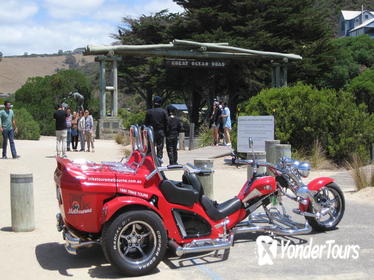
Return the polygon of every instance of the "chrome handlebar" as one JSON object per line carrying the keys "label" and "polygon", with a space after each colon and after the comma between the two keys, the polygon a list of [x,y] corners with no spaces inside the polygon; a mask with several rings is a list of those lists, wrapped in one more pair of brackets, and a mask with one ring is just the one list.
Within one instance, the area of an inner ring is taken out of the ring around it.
{"label": "chrome handlebar", "polygon": [[277,170],[281,171],[281,170],[278,166],[271,163],[270,162],[249,160],[238,159],[234,159],[230,160],[231,159],[225,159],[224,162],[229,163],[238,164],[253,165],[254,162],[257,166],[270,167]]}
{"label": "chrome handlebar", "polygon": [[291,183],[289,179],[293,179],[291,180],[297,185],[295,186],[300,186],[304,185],[301,179],[292,169],[292,165],[287,162],[283,162],[282,158],[281,163],[276,165],[272,163],[264,161],[251,160],[247,160],[234,158],[232,159],[225,159],[224,161],[227,163],[238,164],[251,165],[255,164],[255,167],[269,167],[274,170],[277,171],[283,175],[283,178],[285,175],[287,180],[290,184]]}
{"label": "chrome handlebar", "polygon": [[191,174],[209,174],[214,173],[214,170],[210,169],[201,169],[196,167],[191,164],[188,163],[187,165],[172,165],[157,167],[148,175],[145,177],[146,181],[150,180],[154,175],[160,172],[169,171],[183,170],[186,171]]}

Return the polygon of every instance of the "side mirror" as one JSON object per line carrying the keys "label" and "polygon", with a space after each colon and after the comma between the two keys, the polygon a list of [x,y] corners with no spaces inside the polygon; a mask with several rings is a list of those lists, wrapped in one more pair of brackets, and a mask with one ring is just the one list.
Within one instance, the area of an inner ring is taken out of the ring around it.
{"label": "side mirror", "polygon": [[249,149],[252,149],[254,144],[253,139],[254,138],[250,137],[248,139]]}

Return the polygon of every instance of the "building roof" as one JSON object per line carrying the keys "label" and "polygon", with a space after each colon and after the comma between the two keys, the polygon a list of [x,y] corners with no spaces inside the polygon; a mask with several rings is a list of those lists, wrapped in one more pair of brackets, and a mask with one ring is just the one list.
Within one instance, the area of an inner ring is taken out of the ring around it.
{"label": "building roof", "polygon": [[[342,10],[341,12],[343,16],[344,20],[350,20],[355,18],[361,14],[361,11],[354,11]],[[374,15],[374,11],[367,11],[369,12]]]}
{"label": "building roof", "polygon": [[165,57],[192,58],[205,58],[249,59],[256,57],[268,57],[282,59],[289,59],[302,60],[301,56],[294,54],[274,52],[262,51],[240,48],[231,46],[227,43],[206,43],[191,41],[174,39],[173,41],[168,44],[142,45],[122,45],[100,46],[96,46],[88,45],[84,53],[86,55],[107,55],[111,56],[116,55],[152,56]]}
{"label": "building roof", "polygon": [[169,106],[173,107],[174,108],[179,111],[188,111],[188,109],[186,105],[187,104],[170,104]]}
{"label": "building roof", "polygon": [[366,27],[370,24],[374,22],[374,18],[373,18],[371,19],[370,19],[366,21],[365,21],[360,25],[359,25],[351,30],[348,31],[351,32],[352,32],[362,28]]}

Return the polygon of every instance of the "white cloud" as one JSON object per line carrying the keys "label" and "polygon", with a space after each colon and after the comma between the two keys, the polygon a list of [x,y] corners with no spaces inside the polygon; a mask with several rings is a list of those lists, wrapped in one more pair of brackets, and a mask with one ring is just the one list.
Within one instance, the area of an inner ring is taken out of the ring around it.
{"label": "white cloud", "polygon": [[[181,12],[182,8],[177,5],[171,0],[76,0],[35,0],[31,1],[25,0],[0,0],[1,4],[0,15],[0,50],[5,55],[21,55],[25,52],[32,53],[55,53],[58,49],[70,50],[90,44],[110,44],[114,41],[110,36],[111,33],[116,33],[122,17],[127,16],[137,17],[146,14],[155,13],[166,8],[171,12]],[[38,7],[37,3],[43,3]]]}
{"label": "white cloud", "polygon": [[21,22],[33,16],[38,12],[38,8],[37,4],[31,1],[9,0],[2,0],[0,5],[0,23],[8,23]]}
{"label": "white cloud", "polygon": [[145,11],[140,14],[145,14],[154,13],[164,9],[168,9],[170,13],[171,12],[183,12],[183,8],[179,6],[174,2],[171,0],[153,0],[151,1],[143,7],[138,7],[141,9],[145,9],[143,10]]}
{"label": "white cloud", "polygon": [[116,32],[111,25],[107,24],[92,23],[88,25],[77,21],[72,22],[60,23],[53,23],[41,25],[36,25],[30,26],[21,24],[4,27],[0,27],[0,46],[2,46],[1,52],[2,51],[4,55],[20,55],[25,52],[32,53],[56,53],[59,49],[66,50],[72,50],[79,47],[84,47],[89,44],[109,44],[114,40],[109,37],[109,33]]}
{"label": "white cloud", "polygon": [[105,0],[78,0],[74,1],[68,0],[45,0],[45,6],[52,17],[62,19],[68,19],[80,16],[86,16],[92,14],[95,10],[100,8],[104,4]]}

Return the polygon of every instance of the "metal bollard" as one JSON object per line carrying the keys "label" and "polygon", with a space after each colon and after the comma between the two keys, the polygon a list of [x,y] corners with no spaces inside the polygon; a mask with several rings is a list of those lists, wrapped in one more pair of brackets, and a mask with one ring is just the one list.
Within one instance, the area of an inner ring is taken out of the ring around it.
{"label": "metal bollard", "polygon": [[275,146],[276,144],[280,144],[280,140],[266,140],[265,142],[266,160],[268,162],[275,164],[279,159],[276,158],[275,150]]}
{"label": "metal bollard", "polygon": [[[213,188],[213,173],[205,175],[198,175],[198,177],[203,187],[205,195],[211,199],[213,199],[214,195]],[[195,159],[194,161],[194,165],[199,168],[204,169],[213,169],[213,163],[214,161],[210,159]]]}
{"label": "metal bollard", "polygon": [[179,150],[183,150],[184,152],[185,148],[185,143],[184,145],[185,137],[185,133],[183,132],[181,133],[179,133]]}
{"label": "metal bollard", "polygon": [[34,209],[33,186],[33,174],[10,174],[11,211],[11,215],[12,227],[13,231],[18,232],[24,232],[33,231],[35,228]]}
{"label": "metal bollard", "polygon": [[[254,152],[254,155],[257,161],[266,161],[266,152]],[[248,181],[251,177],[252,178],[253,173],[253,169],[251,165],[248,165],[247,168],[247,179]],[[266,167],[259,167],[257,170],[257,174],[265,174],[266,172]],[[247,153],[247,159],[253,159],[253,154],[251,153]]]}
{"label": "metal bollard", "polygon": [[275,147],[275,154],[277,162],[281,157],[287,157],[291,158],[291,145],[289,144],[276,144]]}

